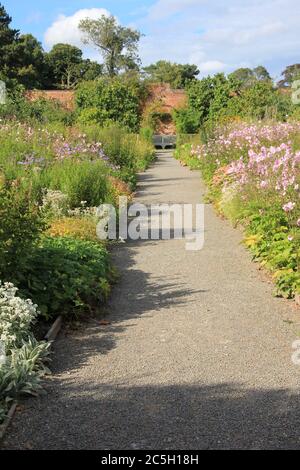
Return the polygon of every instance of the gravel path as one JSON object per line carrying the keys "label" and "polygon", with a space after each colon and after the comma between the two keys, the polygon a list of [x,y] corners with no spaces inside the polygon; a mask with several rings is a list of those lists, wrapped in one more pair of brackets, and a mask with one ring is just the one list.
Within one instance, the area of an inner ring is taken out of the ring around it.
{"label": "gravel path", "polygon": [[[272,287],[253,263],[248,252],[240,245],[241,234],[216,216],[212,208],[206,206],[205,248],[198,252],[187,252],[183,240],[132,242],[120,245],[114,251],[115,260],[123,276],[115,289],[109,307],[110,326],[102,326],[94,320],[82,331],[62,335],[55,346],[54,375],[47,384],[48,395],[27,402],[17,415],[6,438],[3,448],[12,449],[219,449],[300,448],[300,368],[291,362],[292,344],[300,334],[299,311],[291,303],[271,297]],[[205,191],[198,174],[182,167],[166,153],[161,153],[156,164],[140,177],[140,190],[137,196],[138,202],[199,202]]]}

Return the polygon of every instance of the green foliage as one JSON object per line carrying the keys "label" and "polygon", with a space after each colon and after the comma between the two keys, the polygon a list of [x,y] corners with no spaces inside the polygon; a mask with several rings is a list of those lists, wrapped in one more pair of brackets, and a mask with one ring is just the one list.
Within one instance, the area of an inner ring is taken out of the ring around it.
{"label": "green foliage", "polygon": [[15,43],[13,48],[14,52],[14,64],[7,75],[14,78],[27,89],[42,88],[44,84],[46,73],[46,67],[44,53],[41,43],[31,34],[27,34],[25,35],[21,35],[16,43]]}
{"label": "green foliage", "polygon": [[5,419],[9,406],[13,401],[24,396],[36,396],[43,392],[42,381],[44,376],[49,372],[45,365],[48,360],[50,343],[37,342],[33,337],[21,346],[19,349],[15,349],[7,356],[6,363],[0,366],[0,423]]}
{"label": "green foliage", "polygon": [[131,131],[138,131],[140,122],[140,98],[142,91],[142,87],[136,84],[128,83],[120,79],[116,78],[109,81],[105,79],[98,80],[94,82],[86,82],[80,85],[76,92],[76,101],[79,117],[79,122],[84,123],[93,123],[97,122],[100,126],[106,126],[114,122],[119,123]]}
{"label": "green foliage", "polygon": [[73,89],[81,80],[93,80],[102,75],[103,66],[95,62],[88,60],[84,60],[82,51],[78,47],[60,43],[53,46],[51,50],[46,56],[46,60],[49,72],[49,83],[63,89]]}
{"label": "green foliage", "polygon": [[265,117],[269,117],[267,112],[272,112],[272,108],[276,107],[276,95],[273,86],[269,83],[261,82],[257,82],[252,87],[245,90],[241,98],[243,111],[242,112],[244,118],[248,116],[254,118],[262,119]]}
{"label": "green foliage", "polygon": [[257,83],[258,81],[267,82],[271,83],[271,77],[269,73],[265,67],[261,66],[257,66],[257,67],[253,69],[247,68],[240,68],[235,71],[229,75],[229,79],[235,80],[241,83],[242,88],[246,88],[251,87]]}
{"label": "green foliage", "polygon": [[8,97],[6,104],[0,106],[0,119],[9,120],[19,119],[17,121],[30,123],[33,125],[37,123],[45,124],[54,123],[61,123],[68,126],[74,123],[75,117],[74,113],[64,109],[58,101],[52,100],[48,100],[42,97],[34,101],[30,101],[26,98],[23,86],[13,86],[13,90],[9,90]]}
{"label": "green foliage", "polygon": [[[226,138],[226,128],[222,127],[215,132],[213,137],[202,139],[202,143],[194,140],[195,138],[181,136],[174,156],[192,169],[199,169],[208,187],[207,201],[214,203],[218,211],[224,216],[228,218],[235,224],[242,224],[246,231],[245,242],[246,246],[252,251],[253,258],[272,273],[276,286],[275,295],[292,298],[300,291],[300,244],[299,225],[297,208],[291,216],[283,210],[283,200],[280,191],[271,190],[267,191],[259,190],[257,183],[250,180],[245,184],[236,184],[230,177],[228,167],[232,162],[241,160],[247,161],[250,144],[240,138],[240,145],[233,139],[234,132],[230,135],[235,143],[224,145]],[[261,142],[262,150],[273,145],[280,145],[283,141],[276,141],[276,132],[274,129],[274,141]],[[296,184],[294,190],[295,194],[287,197],[284,193],[284,199],[290,197],[293,201],[297,196],[297,185],[299,177],[299,173],[295,167]],[[299,148],[298,133],[294,135],[292,131],[289,137],[293,142],[293,149]],[[260,86],[259,91],[269,89]],[[257,152],[261,148],[259,144],[257,148],[253,147]],[[253,129],[254,123],[248,128]],[[228,127],[232,131],[235,127]],[[270,125],[265,127],[270,130]],[[253,105],[252,99],[249,105]],[[279,129],[281,124],[277,124]]]}
{"label": "green foliage", "polygon": [[33,199],[30,190],[23,190],[17,181],[10,186],[4,185],[0,188],[0,217],[1,221],[0,230],[0,279],[7,281],[13,282],[18,279],[19,273],[27,263],[35,242],[38,240],[41,233],[44,228],[44,225],[41,214],[37,205]]}
{"label": "green foliage", "polygon": [[161,60],[156,63],[149,66],[143,69],[146,74],[147,78],[152,82],[157,83],[168,83],[172,88],[176,89],[185,88],[191,81],[195,80],[200,73],[196,65],[186,64],[178,64],[169,62],[164,60]]}
{"label": "green foliage", "polygon": [[22,84],[28,88],[41,87],[43,81],[44,67],[44,54],[41,44],[30,34],[20,35],[19,31],[11,28],[11,22],[12,20],[6,12],[4,7],[0,3],[0,55],[1,59],[0,68],[0,79],[5,81],[9,87],[14,82]]}
{"label": "green foliage", "polygon": [[292,64],[294,65],[287,66],[283,72],[282,73],[282,79],[279,81],[278,86],[281,87],[286,87],[291,86],[294,81],[300,79],[300,64]]}
{"label": "green foliage", "polygon": [[151,145],[153,142],[153,131],[151,127],[144,127],[140,129],[140,135],[142,139],[150,143]]}
{"label": "green foliage", "polygon": [[41,391],[41,379],[46,372],[45,362],[48,358],[50,344],[36,341],[32,333],[32,326],[36,320],[38,313],[36,306],[29,300],[24,300],[17,295],[18,290],[11,284],[2,284],[0,281],[0,339],[5,348],[0,351],[1,358],[0,367],[0,423],[3,421],[10,402],[22,395],[35,394]]}
{"label": "green foliage", "polygon": [[189,102],[188,111],[183,111],[178,117],[193,116],[194,130],[197,130],[204,126],[213,127],[218,123],[237,118],[256,119],[269,119],[286,120],[289,115],[293,113],[294,107],[288,94],[281,93],[274,88],[266,70],[262,67],[258,67],[254,70],[246,69],[240,69],[226,77],[224,74],[218,74],[213,77],[208,77],[190,84],[188,91]]}
{"label": "green foliage", "polygon": [[54,165],[49,168],[36,183],[41,190],[44,187],[54,190],[58,190],[67,195],[68,199],[68,203],[71,208],[75,208],[80,207],[81,201],[85,201],[89,207],[96,207],[104,202],[109,200],[108,172],[102,161],[95,161],[92,163],[88,160],[79,161],[75,163],[72,161],[65,160],[58,165]]}
{"label": "green foliage", "polygon": [[190,84],[187,90],[189,101],[189,106],[191,110],[199,114],[199,127],[206,121],[208,117],[211,104],[214,98],[214,78],[208,77],[201,80],[193,82]]}
{"label": "green foliage", "polygon": [[87,18],[81,21],[78,28],[84,33],[84,43],[91,44],[99,50],[103,58],[106,72],[110,77],[114,77],[122,70],[133,70],[138,69],[139,62],[138,51],[138,44],[141,36],[140,32],[123,26],[119,24],[114,16],[108,16],[103,15],[97,20]]}
{"label": "green foliage", "polygon": [[199,112],[194,110],[190,108],[181,108],[183,109],[174,110],[173,114],[173,118],[176,125],[176,129],[178,134],[196,134],[199,128],[200,116]]}
{"label": "green foliage", "polygon": [[120,168],[119,176],[127,182],[131,182],[131,176],[134,182],[136,180],[135,175],[137,171],[146,169],[149,164],[153,159],[155,154],[154,148],[151,139],[151,142],[143,137],[135,134],[128,134],[123,128],[118,125],[113,125],[103,129],[96,125],[82,126],[83,132],[87,135],[90,141],[98,141],[102,142],[105,153],[110,156],[110,161],[115,165]]}
{"label": "green foliage", "polygon": [[70,319],[99,307],[101,302],[106,300],[109,290],[108,279],[110,275],[110,266],[108,252],[101,243],[84,241],[65,237],[45,237],[39,247],[32,253],[30,261],[22,272],[22,282],[20,282],[20,288],[24,295],[29,295],[37,305],[46,319],[54,318],[58,315],[63,315]]}
{"label": "green foliage", "polygon": [[295,293],[300,291],[299,254],[297,252],[295,242],[288,241],[287,234],[289,229],[286,217],[283,214],[281,208],[274,207],[258,211],[250,207],[246,213],[248,222],[247,231],[248,236],[245,240],[245,244],[249,247],[256,259],[274,273],[274,279],[276,282],[276,295],[282,296],[288,298],[294,297]]}

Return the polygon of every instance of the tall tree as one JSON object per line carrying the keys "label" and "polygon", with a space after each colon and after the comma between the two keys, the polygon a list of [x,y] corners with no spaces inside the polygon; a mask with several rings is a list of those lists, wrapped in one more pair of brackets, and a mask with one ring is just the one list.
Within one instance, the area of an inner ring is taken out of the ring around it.
{"label": "tall tree", "polygon": [[44,52],[40,43],[30,34],[20,36],[19,31],[11,28],[11,18],[7,13],[4,7],[0,3],[0,78],[6,81],[8,86],[18,83],[23,85],[27,88],[38,88],[43,85],[44,73]]}
{"label": "tall tree", "polygon": [[46,61],[48,65],[49,77],[49,87],[58,87],[64,89],[73,89],[80,80],[93,80],[102,75],[103,69],[102,65],[87,59],[83,59],[83,53],[78,47],[67,44],[60,43],[53,46],[53,47],[46,57]]}
{"label": "tall tree", "polygon": [[90,81],[95,80],[99,78],[103,75],[103,65],[97,62],[87,59],[82,61],[78,68],[79,72],[80,79]]}
{"label": "tall tree", "polygon": [[0,73],[3,79],[7,77],[13,64],[15,59],[14,52],[12,46],[17,40],[19,36],[19,31],[10,27],[12,19],[7,13],[3,5],[0,3]]}
{"label": "tall tree", "polygon": [[240,68],[229,74],[229,78],[241,82],[242,86],[245,87],[249,87],[253,85],[256,80],[255,74],[254,73],[252,69],[248,68]]}
{"label": "tall tree", "polygon": [[82,60],[82,51],[78,47],[67,44],[60,43],[55,45],[47,55],[47,61],[50,73],[51,81],[57,86],[61,88],[69,89],[73,88],[76,84],[78,79],[78,67]]}
{"label": "tall tree", "polygon": [[172,88],[184,88],[192,80],[196,79],[200,72],[196,65],[172,63],[164,60],[161,60],[156,63],[151,65],[144,68],[144,71],[150,80],[154,82],[165,83],[170,84]]}
{"label": "tall tree", "polygon": [[14,43],[13,48],[15,52],[15,57],[13,69],[14,76],[17,80],[20,83],[28,89],[43,87],[45,78],[45,58],[43,49],[41,44],[35,37],[30,34],[21,35],[18,40]]}
{"label": "tall tree", "polygon": [[237,81],[241,83],[242,88],[248,88],[254,86],[258,82],[271,82],[271,77],[269,73],[265,67],[260,65],[253,69],[247,68],[240,68],[233,72],[234,73],[229,74],[229,78]]}
{"label": "tall tree", "polygon": [[119,25],[115,17],[102,15],[99,19],[95,20],[87,18],[80,22],[79,27],[83,34],[83,42],[86,44],[91,44],[100,50],[103,58],[106,71],[111,78],[116,75],[122,70],[138,69],[140,62],[138,55],[138,44],[142,34],[138,31]]}
{"label": "tall tree", "polygon": [[258,81],[263,81],[268,82],[272,80],[270,75],[268,71],[265,67],[260,65],[253,69],[254,76],[255,76]]}
{"label": "tall tree", "polygon": [[278,86],[281,87],[287,87],[292,85],[293,81],[300,79],[300,64],[296,64],[286,67],[282,74],[283,79],[279,81]]}

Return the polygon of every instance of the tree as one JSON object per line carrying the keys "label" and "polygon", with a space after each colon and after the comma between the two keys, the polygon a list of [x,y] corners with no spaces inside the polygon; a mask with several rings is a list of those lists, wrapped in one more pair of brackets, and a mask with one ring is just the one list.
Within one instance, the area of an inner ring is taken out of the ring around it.
{"label": "tree", "polygon": [[141,114],[141,96],[143,92],[143,85],[139,87],[137,83],[125,81],[120,77],[116,77],[112,79],[109,77],[102,77],[102,79],[94,81],[81,83],[77,88],[76,93],[76,103],[79,114],[79,121],[83,123],[96,122],[102,126],[109,126],[112,122],[117,122],[134,132],[138,131]]}
{"label": "tree", "polygon": [[102,65],[88,59],[83,59],[83,53],[78,47],[67,44],[60,43],[53,46],[52,50],[46,55],[46,60],[48,67],[48,87],[59,87],[63,89],[73,89],[81,80],[93,80],[99,78],[103,72],[103,67]]}
{"label": "tree", "polygon": [[138,55],[138,44],[142,34],[138,31],[119,25],[115,17],[102,15],[100,19],[95,20],[87,18],[80,22],[79,27],[84,34],[83,41],[86,44],[91,44],[100,50],[103,57],[106,71],[110,77],[116,76],[122,70],[138,69],[140,61]]}
{"label": "tree", "polygon": [[172,88],[185,88],[189,82],[196,79],[200,72],[196,65],[172,63],[164,60],[161,60],[156,63],[144,68],[144,71],[149,79],[153,82],[164,83],[170,84]]}
{"label": "tree", "polygon": [[6,78],[9,76],[10,70],[14,63],[14,52],[12,47],[14,43],[18,39],[19,35],[19,31],[11,28],[10,26],[12,19],[7,13],[3,5],[0,3],[0,72],[1,78]]}
{"label": "tree", "polygon": [[0,78],[6,81],[7,85],[13,87],[17,83],[23,85],[27,88],[38,88],[43,85],[44,59],[44,52],[40,43],[30,34],[20,36],[19,31],[10,27],[12,19],[6,12],[4,7],[0,4]]}
{"label": "tree", "polygon": [[270,75],[266,68],[265,67],[260,65],[253,69],[254,76],[255,76],[258,81],[263,81],[267,82],[272,80]]}
{"label": "tree", "polygon": [[247,87],[252,86],[256,79],[254,72],[249,68],[240,68],[233,72],[234,73],[229,74],[229,78],[232,79],[239,81],[242,85],[242,87]]}
{"label": "tree", "polygon": [[278,84],[279,87],[287,87],[292,85],[292,84],[295,80],[300,79],[300,64],[295,64],[287,67],[286,68],[282,73],[282,80],[279,81]]}
{"label": "tree", "polygon": [[62,88],[69,89],[74,88],[78,80],[78,67],[82,61],[82,51],[78,47],[60,43],[53,46],[52,50],[47,54],[47,62],[49,66],[51,79],[55,83]]}
{"label": "tree", "polygon": [[97,62],[87,59],[82,61],[78,68],[80,77],[80,80],[84,80],[89,81],[95,80],[99,78],[103,75],[103,65]]}
{"label": "tree", "polygon": [[25,35],[21,35],[17,41],[14,44],[12,48],[15,52],[14,67],[13,65],[12,72],[17,81],[28,89],[43,87],[45,76],[45,61],[44,52],[40,42],[35,37],[30,34]]}

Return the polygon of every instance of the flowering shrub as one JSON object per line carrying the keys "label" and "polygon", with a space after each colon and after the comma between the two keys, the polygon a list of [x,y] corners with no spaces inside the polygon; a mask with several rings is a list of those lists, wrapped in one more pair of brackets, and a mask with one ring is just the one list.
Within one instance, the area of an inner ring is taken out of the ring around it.
{"label": "flowering shrub", "polygon": [[300,123],[279,123],[266,125],[256,124],[248,125],[243,123],[232,127],[217,129],[215,136],[205,144],[180,149],[178,157],[184,156],[188,163],[196,159],[205,179],[210,186],[210,199],[214,201],[221,212],[236,222],[242,222],[246,227],[247,238],[245,242],[259,261],[273,271],[277,287],[276,294],[292,297],[300,290],[300,154],[298,147]]}
{"label": "flowering shrub", "polygon": [[98,220],[95,216],[79,216],[68,217],[64,217],[55,220],[51,222],[51,225],[47,232],[50,236],[55,237],[65,237],[91,241],[96,241],[100,242],[97,236],[96,231],[96,227]]}
{"label": "flowering shrub", "polygon": [[33,304],[31,300],[24,300],[17,296],[18,289],[11,283],[5,283],[3,286],[0,281],[0,341],[4,343],[7,351],[20,346],[22,342],[27,340],[30,333],[30,327],[38,315],[37,306]]}
{"label": "flowering shrub", "polygon": [[41,390],[41,379],[47,370],[44,364],[47,359],[49,349],[49,345],[45,343],[36,341],[33,336],[31,328],[37,317],[38,313],[37,306],[30,300],[25,300],[17,296],[18,289],[12,284],[8,283],[2,284],[0,281],[0,341],[4,346],[4,354],[0,363],[0,423],[5,418],[5,414],[10,401],[24,394],[35,394]]}

